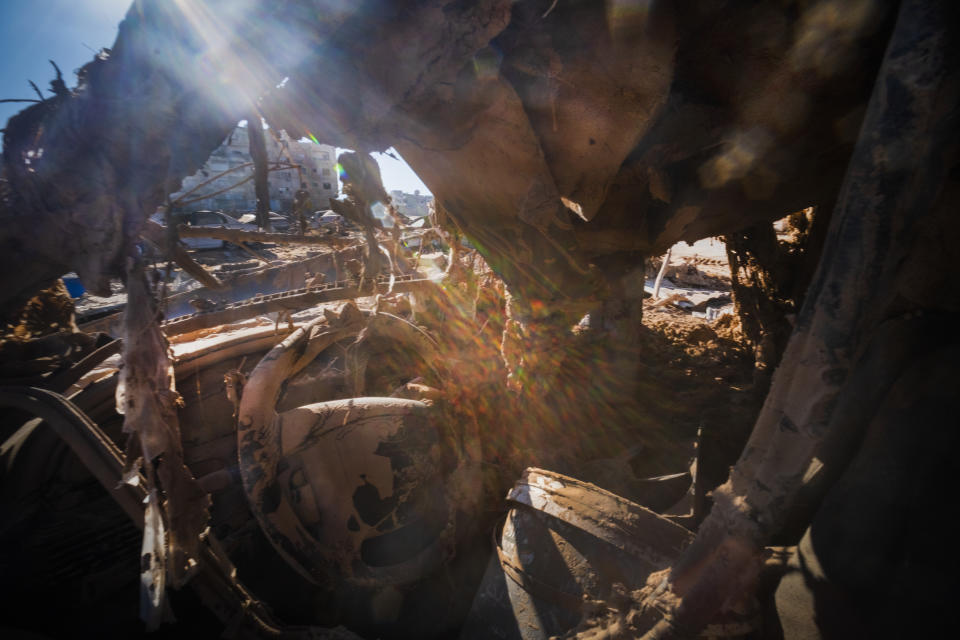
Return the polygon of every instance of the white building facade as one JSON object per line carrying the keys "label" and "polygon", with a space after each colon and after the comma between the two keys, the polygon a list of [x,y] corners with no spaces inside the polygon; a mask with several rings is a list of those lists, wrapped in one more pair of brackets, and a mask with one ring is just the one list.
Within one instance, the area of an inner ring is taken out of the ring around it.
{"label": "white building facade", "polygon": [[422,195],[418,189],[414,194],[405,193],[399,190],[391,190],[390,194],[393,204],[402,214],[412,217],[419,217],[428,215],[430,211],[430,205],[433,200],[433,195]]}
{"label": "white building facade", "polygon": [[[328,199],[338,197],[335,147],[304,141],[291,140],[283,131],[276,138],[273,131],[264,130],[268,160],[271,165],[278,163],[298,165],[294,168],[269,172],[270,210],[282,213],[291,213],[295,193],[303,182],[309,192],[313,210],[329,208]],[[204,182],[210,181],[185,197],[181,208],[187,210],[211,209],[233,214],[247,213],[257,209],[253,178],[232,189],[225,189],[253,175],[253,166],[241,168],[209,181],[223,172],[252,162],[249,150],[249,139],[246,127],[237,127],[212,154],[200,171],[183,180],[181,191],[171,196],[174,201]],[[199,197],[195,202],[187,202]]]}

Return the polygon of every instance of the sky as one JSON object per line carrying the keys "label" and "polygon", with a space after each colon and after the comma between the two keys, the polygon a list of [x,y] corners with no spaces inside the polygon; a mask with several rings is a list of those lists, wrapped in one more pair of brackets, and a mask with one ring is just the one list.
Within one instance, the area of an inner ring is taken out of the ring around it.
{"label": "sky", "polygon": [[[0,99],[37,98],[28,81],[32,80],[47,96],[50,81],[55,74],[48,60],[53,59],[62,70],[67,85],[72,87],[77,82],[72,72],[91,60],[96,50],[113,45],[119,24],[132,0],[0,0]],[[388,191],[396,189],[411,193],[419,189],[422,194],[430,192],[406,163],[382,154],[374,154],[381,168],[384,185]],[[0,103],[0,128],[4,127],[9,117],[29,105],[25,103]]]}

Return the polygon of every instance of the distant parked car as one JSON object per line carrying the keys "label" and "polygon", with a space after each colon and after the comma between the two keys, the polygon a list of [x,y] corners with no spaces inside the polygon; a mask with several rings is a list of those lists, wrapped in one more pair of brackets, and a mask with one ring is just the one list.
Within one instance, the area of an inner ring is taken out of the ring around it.
{"label": "distant parked car", "polygon": [[321,210],[313,213],[310,219],[310,228],[323,229],[341,227],[344,225],[345,220],[342,215],[335,213],[330,210]]}
{"label": "distant parked car", "polygon": [[446,248],[434,237],[431,237],[427,243],[423,245],[423,233],[408,233],[401,236],[401,243],[404,248],[411,252],[427,252],[442,251]]}
{"label": "distant parked car", "polygon": [[[209,227],[245,230],[257,230],[256,225],[245,224],[220,212],[205,210],[201,210],[188,213],[173,215],[176,225],[185,224],[192,227]],[[210,238],[183,238],[182,242],[191,249],[217,249],[225,247],[228,243],[222,240]],[[166,219],[161,211],[151,216],[151,220],[163,225]]]}
{"label": "distant parked car", "polygon": [[[270,221],[271,229],[276,232],[283,233],[288,232],[292,223],[289,218],[280,214],[271,211],[268,215]],[[241,215],[238,219],[241,223],[252,225],[256,230],[257,224],[256,213],[252,212]]]}
{"label": "distant parked car", "polygon": [[358,230],[361,228],[350,220],[330,210],[320,210],[313,212],[309,219],[309,224],[310,228],[319,229],[334,229],[338,228],[342,230]]}

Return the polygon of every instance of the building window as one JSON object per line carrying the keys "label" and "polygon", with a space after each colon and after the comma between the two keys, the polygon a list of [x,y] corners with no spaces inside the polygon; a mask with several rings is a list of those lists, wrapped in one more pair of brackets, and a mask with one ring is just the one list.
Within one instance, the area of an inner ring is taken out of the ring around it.
{"label": "building window", "polygon": [[315,175],[317,173],[317,169],[315,168],[313,168],[312,171]]}
{"label": "building window", "polygon": [[325,168],[321,171],[324,176],[328,176],[331,175],[330,169],[329,168]]}
{"label": "building window", "polygon": [[327,190],[330,190],[331,188],[331,184],[327,182],[323,183],[323,188]]}

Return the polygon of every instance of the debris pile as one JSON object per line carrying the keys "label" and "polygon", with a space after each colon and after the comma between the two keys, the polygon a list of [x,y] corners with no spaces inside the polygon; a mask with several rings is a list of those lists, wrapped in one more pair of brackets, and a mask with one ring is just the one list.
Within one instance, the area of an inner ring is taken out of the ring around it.
{"label": "debris pile", "polygon": [[[938,488],[949,484],[959,285],[945,265],[957,240],[959,70],[955,10],[948,2],[541,3],[539,0],[403,0],[386,10],[376,3],[138,1],[121,25],[117,43],[78,72],[78,86],[70,90],[57,69],[51,96],[9,120],[0,175],[0,599],[11,609],[0,625],[51,636],[112,632],[306,638],[906,635],[914,629],[914,611],[943,626],[952,619],[947,594],[955,575],[930,537],[940,531]],[[334,225],[308,230],[308,195],[301,185],[289,219],[269,212],[270,169],[303,169],[265,156],[264,130],[345,150],[337,160],[346,199],[331,201]],[[249,121],[256,230],[222,212],[187,212],[179,225],[172,197],[242,119]],[[437,195],[429,224],[417,225],[397,211],[369,151],[396,148]],[[67,295],[114,298],[79,321]],[[684,253],[683,240],[707,242],[721,256]],[[210,254],[180,238],[224,246]]]}

